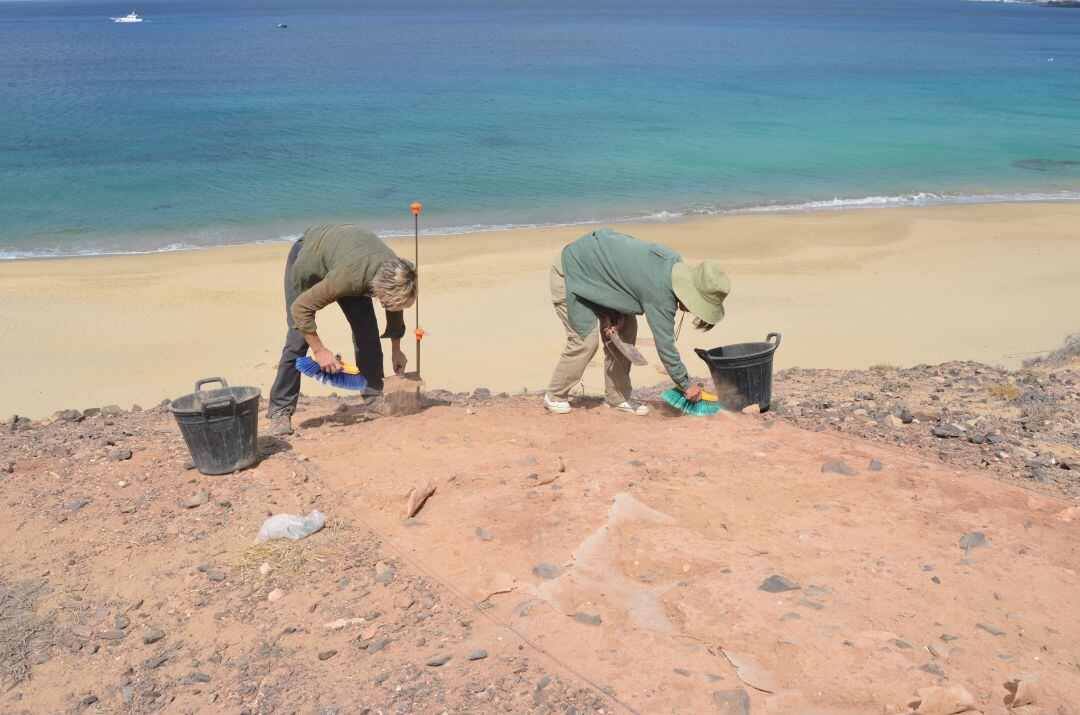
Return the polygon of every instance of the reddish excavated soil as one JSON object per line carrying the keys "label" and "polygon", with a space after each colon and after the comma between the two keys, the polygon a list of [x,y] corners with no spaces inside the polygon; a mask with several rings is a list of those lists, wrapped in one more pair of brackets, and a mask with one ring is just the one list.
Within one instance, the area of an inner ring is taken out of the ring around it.
{"label": "reddish excavated soil", "polygon": [[[405,417],[372,417],[356,401],[308,400],[292,437],[262,440],[262,463],[237,474],[209,478],[185,467],[186,451],[169,414],[156,411],[49,424],[2,436],[1,448],[15,460],[0,514],[9,528],[0,568],[5,590],[32,593],[0,604],[38,630],[26,649],[30,676],[3,696],[4,711],[381,712],[907,713],[920,689],[961,683],[982,713],[1007,713],[1008,683],[1022,677],[1037,700],[1015,712],[1073,713],[1080,700],[1080,506],[903,449],[795,427],[770,416],[675,417],[659,409],[643,419],[619,414],[591,401],[567,416],[546,415],[534,396],[457,400]],[[269,513],[305,513],[314,507],[329,517],[324,531],[271,552],[251,549],[259,524]],[[410,490],[429,480],[436,489],[412,520],[404,516]],[[105,456],[117,448],[133,450],[133,458],[114,462]],[[205,490],[207,501],[187,509],[182,502]],[[335,631],[324,626],[342,619],[359,619]],[[159,641],[143,644],[153,628],[163,631]]]}

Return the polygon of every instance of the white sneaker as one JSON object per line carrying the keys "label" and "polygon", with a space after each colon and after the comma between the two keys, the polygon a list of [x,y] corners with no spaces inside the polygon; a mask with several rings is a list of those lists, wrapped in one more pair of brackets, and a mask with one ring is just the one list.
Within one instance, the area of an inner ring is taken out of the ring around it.
{"label": "white sneaker", "polygon": [[550,399],[549,394],[545,392],[543,400],[544,402],[544,407],[550,412],[554,414],[565,414],[571,412],[571,405],[566,401],[557,401]]}
{"label": "white sneaker", "polygon": [[650,414],[650,408],[644,404],[625,401],[617,405],[606,403],[609,408],[632,415],[639,416],[644,416]]}

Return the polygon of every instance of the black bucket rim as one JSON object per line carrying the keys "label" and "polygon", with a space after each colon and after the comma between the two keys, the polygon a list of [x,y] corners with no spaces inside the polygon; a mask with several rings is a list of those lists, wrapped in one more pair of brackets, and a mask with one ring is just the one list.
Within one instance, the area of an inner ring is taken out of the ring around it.
{"label": "black bucket rim", "polygon": [[[176,415],[190,416],[204,414],[209,410],[234,405],[239,407],[261,397],[261,389],[252,386],[230,387],[227,381],[221,377],[212,377],[199,380],[195,383],[195,389],[193,393],[189,393],[171,400],[167,406],[168,411]],[[216,397],[206,402],[202,402],[197,409],[194,405],[200,392],[205,394],[226,393],[225,397]],[[223,387],[210,390],[200,390],[201,386],[213,382],[219,382]],[[180,407],[177,403],[190,399],[192,400],[192,407]]]}
{"label": "black bucket rim", "polygon": [[[708,363],[711,361],[731,361],[744,360],[763,357],[775,352],[779,346],[781,341],[781,334],[776,332],[771,332],[766,336],[765,341],[759,342],[754,342],[736,343],[718,347],[707,350],[699,348],[695,348],[695,353],[702,359]],[[767,345],[767,347],[761,351],[742,355],[735,357],[720,355],[713,355],[714,351],[721,351],[745,345]],[[774,336],[776,339],[775,343],[769,342]]]}

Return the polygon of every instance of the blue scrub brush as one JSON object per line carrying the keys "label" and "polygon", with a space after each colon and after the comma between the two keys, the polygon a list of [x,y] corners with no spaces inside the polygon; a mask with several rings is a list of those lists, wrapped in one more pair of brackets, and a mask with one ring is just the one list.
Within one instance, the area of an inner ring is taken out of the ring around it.
{"label": "blue scrub brush", "polygon": [[665,402],[682,413],[700,416],[705,416],[717,414],[725,409],[719,401],[717,396],[703,391],[700,400],[696,402],[688,400],[680,388],[676,387],[664,392],[660,396]]}
{"label": "blue scrub brush", "polygon": [[297,359],[295,363],[296,369],[303,374],[336,388],[359,391],[364,390],[367,385],[366,381],[356,366],[343,362],[340,355],[336,355],[337,360],[342,370],[333,374],[325,372],[315,360],[307,356]]}

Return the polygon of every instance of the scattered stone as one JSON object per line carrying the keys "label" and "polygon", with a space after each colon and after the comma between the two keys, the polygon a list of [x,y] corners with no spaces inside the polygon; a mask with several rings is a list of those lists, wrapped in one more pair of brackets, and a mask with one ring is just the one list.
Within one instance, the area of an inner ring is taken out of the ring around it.
{"label": "scattered stone", "polygon": [[766,579],[759,585],[758,590],[765,591],[771,593],[778,593],[793,590],[800,590],[800,586],[781,575],[773,575]]}
{"label": "scattered stone", "polygon": [[390,640],[389,638],[384,636],[377,639],[368,644],[365,649],[369,653],[375,653],[382,650],[389,644]]}
{"label": "scattered stone", "polygon": [[190,509],[196,508],[205,504],[210,500],[210,492],[207,490],[202,490],[186,498],[183,503],[183,507]]}
{"label": "scattered stone", "polygon": [[935,663],[928,663],[918,666],[918,669],[933,675],[940,677],[944,677],[945,673],[942,668]]}
{"label": "scattered stone", "polygon": [[533,567],[532,574],[539,578],[547,580],[552,580],[556,578],[561,574],[561,570],[557,567],[548,563],[541,563]]}
{"label": "scattered stone", "polygon": [[337,654],[337,650],[332,649],[323,650],[318,652],[317,656],[320,661],[325,661]]}
{"label": "scattered stone", "polygon": [[112,461],[124,461],[132,459],[133,454],[130,449],[122,448],[108,450],[106,457]]}
{"label": "scattered stone", "polygon": [[415,516],[422,508],[430,496],[436,492],[436,487],[429,479],[415,484],[407,497],[406,514],[407,519]]}
{"label": "scattered stone", "polygon": [[888,414],[882,421],[885,426],[893,429],[897,429],[902,427],[904,423],[901,418],[893,414]]}
{"label": "scattered stone", "polygon": [[940,639],[944,642],[950,642],[958,639],[958,636],[950,634],[941,634]]}
{"label": "scattered stone", "polygon": [[98,633],[98,637],[104,640],[122,640],[127,634],[121,630],[107,630]]}
{"label": "scattered stone", "polygon": [[450,661],[452,657],[449,655],[445,655],[441,656],[434,656],[425,661],[425,665],[432,667],[440,667],[444,665]]}
{"label": "scattered stone", "polygon": [[810,608],[814,610],[822,610],[824,605],[816,602],[809,599],[800,599],[797,603],[797,605],[806,607]]}
{"label": "scattered stone", "polygon": [[761,409],[759,404],[751,404],[741,409],[742,414],[761,414]]}
{"label": "scattered stone", "polygon": [[208,571],[207,574],[208,579],[213,582],[221,582],[226,579],[226,575],[224,572],[216,571]]}
{"label": "scattered stone", "polygon": [[279,600],[284,597],[285,593],[281,588],[275,588],[268,593],[267,598],[267,602],[275,602]]}
{"label": "scattered stone", "polygon": [[484,541],[489,541],[493,538],[491,532],[484,529],[480,527],[476,527],[475,532],[475,536],[480,539]]}
{"label": "scattered stone", "polygon": [[487,658],[487,651],[483,649],[479,649],[472,652],[468,655],[468,661],[474,661],[481,660]]}
{"label": "scattered stone", "polygon": [[598,614],[593,615],[579,612],[572,614],[573,619],[578,622],[586,625],[599,626],[602,622],[601,616]]}
{"label": "scattered stone", "polygon": [[974,699],[964,686],[958,683],[952,683],[948,687],[936,686],[920,689],[917,693],[919,700],[912,704],[914,715],[952,715],[976,711]]}
{"label": "scattered stone", "polygon": [[83,706],[87,706],[92,705],[98,702],[99,700],[98,696],[94,695],[90,695],[83,698],[82,703]]}
{"label": "scattered stone", "polygon": [[734,689],[725,691],[715,691],[712,696],[713,703],[715,710],[718,715],[749,715],[750,711],[750,700],[748,695],[744,689],[739,686]]}
{"label": "scattered stone", "polygon": [[155,643],[161,640],[165,635],[163,631],[159,629],[153,629],[143,636],[143,643],[147,645]]}
{"label": "scattered stone", "polygon": [[123,409],[116,405],[108,405],[100,408],[100,414],[105,417],[115,417],[119,416],[123,414]]}
{"label": "scattered stone", "polygon": [[116,618],[115,625],[115,629],[123,630],[129,627],[131,623],[131,619],[127,616],[122,614]]}
{"label": "scattered stone", "polygon": [[66,422],[78,422],[83,420],[84,416],[79,411],[71,409],[55,412],[54,417]]}
{"label": "scattered stone", "polygon": [[933,427],[932,434],[937,437],[945,439],[962,437],[964,433],[963,429],[958,426],[948,423],[942,423]]}
{"label": "scattered stone", "polygon": [[871,458],[868,466],[869,470],[874,471],[881,471],[884,465],[879,461],[875,459]]}
{"label": "scattered stone", "polygon": [[847,476],[852,476],[856,475],[856,471],[844,462],[840,460],[828,460],[822,464],[821,473],[835,473]]}
{"label": "scattered stone", "polygon": [[979,628],[995,636],[1002,636],[1007,633],[1005,631],[989,623],[980,622],[975,625]]}
{"label": "scattered stone", "polygon": [[193,681],[198,682],[208,682],[212,679],[209,674],[199,672],[195,672],[192,677]]}
{"label": "scattered stone", "polygon": [[83,498],[85,499],[79,499],[71,502],[66,505],[65,508],[70,511],[76,511],[82,508],[88,504],[91,500]]}
{"label": "scattered stone", "polygon": [[973,531],[964,535],[959,541],[959,546],[965,550],[965,556],[970,555],[971,551],[980,548],[987,549],[987,542],[984,532]]}
{"label": "scattered stone", "polygon": [[164,655],[159,655],[151,658],[146,661],[146,670],[154,670],[156,669],[166,662],[168,656]]}

